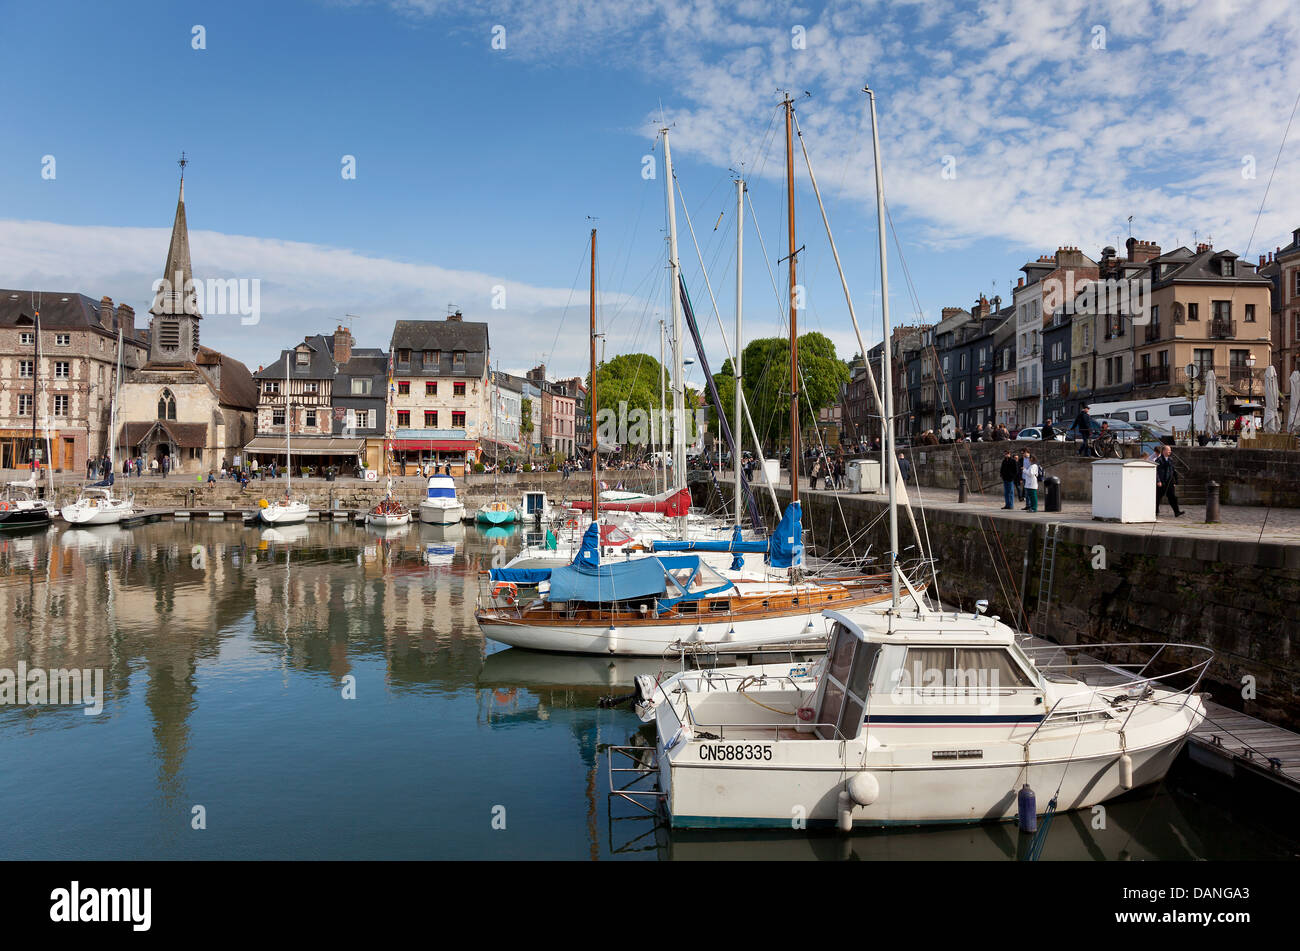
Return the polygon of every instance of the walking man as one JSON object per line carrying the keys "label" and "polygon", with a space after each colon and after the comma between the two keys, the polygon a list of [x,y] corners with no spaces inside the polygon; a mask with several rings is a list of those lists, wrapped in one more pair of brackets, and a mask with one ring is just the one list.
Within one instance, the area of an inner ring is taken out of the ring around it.
{"label": "walking man", "polygon": [[1000,470],[1000,476],[1003,482],[1004,496],[1004,510],[1014,510],[1015,488],[1017,469],[1016,461],[1012,456],[1011,450],[1006,450],[1004,454]]}
{"label": "walking man", "polygon": [[1091,426],[1092,420],[1088,411],[1089,407],[1084,404],[1074,420],[1074,428],[1081,434],[1082,442],[1078,454],[1086,456],[1092,454],[1090,445],[1092,432]]}
{"label": "walking man", "polygon": [[1175,487],[1178,478],[1172,459],[1172,446],[1164,445],[1156,464],[1156,477],[1157,481],[1156,506],[1157,516],[1162,497],[1168,500],[1175,517],[1181,517],[1184,513],[1181,509],[1177,499]]}
{"label": "walking man", "polygon": [[898,463],[902,480],[905,484],[914,482],[913,475],[913,467],[911,462],[907,459],[901,450],[898,454]]}
{"label": "walking man", "polygon": [[1025,511],[1038,512],[1038,501],[1037,494],[1039,477],[1041,476],[1041,469],[1036,462],[1034,455],[1026,453],[1023,471],[1024,491],[1026,499]]}

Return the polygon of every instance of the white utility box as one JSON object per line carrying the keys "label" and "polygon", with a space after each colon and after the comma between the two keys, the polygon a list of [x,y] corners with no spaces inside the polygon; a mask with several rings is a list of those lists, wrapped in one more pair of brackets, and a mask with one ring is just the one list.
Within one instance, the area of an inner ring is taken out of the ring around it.
{"label": "white utility box", "polygon": [[850,490],[857,493],[878,493],[882,492],[881,464],[878,460],[865,459],[848,462],[848,475]]}
{"label": "white utility box", "polygon": [[1156,522],[1156,465],[1145,460],[1131,459],[1116,460],[1109,459],[1092,462],[1092,514],[1095,519],[1125,523]]}
{"label": "white utility box", "polygon": [[769,484],[774,487],[779,484],[781,468],[779,459],[764,459],[763,464],[763,473],[767,484]]}

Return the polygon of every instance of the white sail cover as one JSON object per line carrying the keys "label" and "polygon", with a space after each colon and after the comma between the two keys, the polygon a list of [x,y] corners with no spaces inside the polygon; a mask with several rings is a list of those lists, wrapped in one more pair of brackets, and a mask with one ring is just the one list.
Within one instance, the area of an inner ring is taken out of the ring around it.
{"label": "white sail cover", "polygon": [[1300,426],[1300,370],[1294,370],[1289,378],[1289,412],[1286,429],[1293,432]]}

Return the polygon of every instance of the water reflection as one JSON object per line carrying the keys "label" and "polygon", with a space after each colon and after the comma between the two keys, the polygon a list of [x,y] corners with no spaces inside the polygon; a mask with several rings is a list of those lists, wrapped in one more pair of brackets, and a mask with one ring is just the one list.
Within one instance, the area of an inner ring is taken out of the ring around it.
{"label": "water reflection", "polygon": [[[857,835],[672,833],[606,796],[605,748],[654,738],[626,707],[601,709],[600,698],[627,693],[636,674],[659,674],[660,660],[539,654],[485,643],[474,621],[479,571],[516,550],[523,537],[518,528],[413,525],[390,532],[333,522],[259,529],[235,523],[195,520],[0,536],[0,668],[103,669],[107,697],[102,715],[88,718],[79,706],[0,706],[0,809],[25,819],[0,828],[0,854],[10,857],[415,858],[1017,858],[1025,844],[1012,825]],[[1093,830],[1090,814],[1058,816],[1044,854],[1048,858],[1188,858],[1289,855],[1290,844],[1272,842],[1201,798],[1194,778],[1109,806],[1106,829]],[[1226,823],[1240,833],[1229,842],[1205,831]],[[507,808],[508,829],[493,829],[492,809]],[[194,829],[195,807],[205,810],[207,829]]]}

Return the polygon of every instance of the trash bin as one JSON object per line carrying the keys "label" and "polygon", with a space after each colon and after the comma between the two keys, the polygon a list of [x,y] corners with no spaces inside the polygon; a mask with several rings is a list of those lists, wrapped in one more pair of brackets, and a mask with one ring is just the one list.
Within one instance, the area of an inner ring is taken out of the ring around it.
{"label": "trash bin", "polygon": [[1045,499],[1044,511],[1049,512],[1062,512],[1061,495],[1061,485],[1059,477],[1053,476],[1044,477]]}

